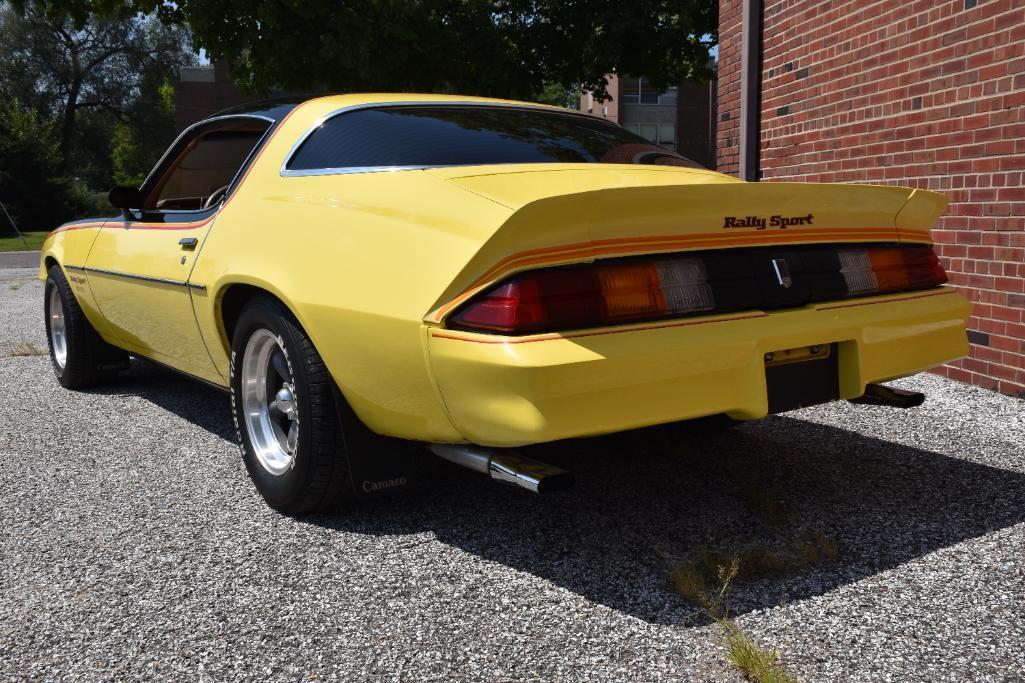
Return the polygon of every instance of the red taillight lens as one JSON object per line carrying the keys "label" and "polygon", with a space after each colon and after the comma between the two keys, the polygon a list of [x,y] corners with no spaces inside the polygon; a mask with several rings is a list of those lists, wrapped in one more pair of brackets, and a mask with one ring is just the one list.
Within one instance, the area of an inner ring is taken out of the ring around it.
{"label": "red taillight lens", "polygon": [[685,314],[714,308],[714,300],[700,259],[678,258],[655,261],[613,262],[536,271],[517,276],[479,296],[450,319],[450,324],[460,328],[522,334],[543,330],[581,328]]}
{"label": "red taillight lens", "polygon": [[[946,283],[947,277],[931,247],[917,245],[906,247],[843,247],[812,245],[799,249],[728,250],[672,257],[616,260],[533,271],[517,275],[473,298],[447,320],[453,328],[509,334],[524,334],[594,327],[706,313],[791,307],[807,303],[933,287]],[[789,274],[786,284],[778,277],[766,282],[764,263],[786,261]]]}
{"label": "red taillight lens", "polygon": [[843,250],[838,253],[841,265],[841,270],[848,288],[849,295],[868,295],[938,286],[947,282],[947,276],[932,248],[928,246],[910,246]]}

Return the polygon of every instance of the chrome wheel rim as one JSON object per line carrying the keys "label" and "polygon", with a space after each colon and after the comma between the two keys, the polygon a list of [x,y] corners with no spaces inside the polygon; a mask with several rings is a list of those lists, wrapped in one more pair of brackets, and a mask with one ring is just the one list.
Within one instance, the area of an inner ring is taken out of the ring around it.
{"label": "chrome wheel rim", "polygon": [[289,471],[294,465],[299,433],[298,407],[294,383],[283,344],[279,338],[267,329],[259,329],[249,338],[244,351],[241,372],[242,407],[251,448],[261,466],[272,475],[279,476]]}
{"label": "chrome wheel rim", "polygon": [[67,334],[62,303],[58,287],[52,287],[49,297],[49,326],[52,352],[54,361],[59,369],[63,370],[67,360]]}

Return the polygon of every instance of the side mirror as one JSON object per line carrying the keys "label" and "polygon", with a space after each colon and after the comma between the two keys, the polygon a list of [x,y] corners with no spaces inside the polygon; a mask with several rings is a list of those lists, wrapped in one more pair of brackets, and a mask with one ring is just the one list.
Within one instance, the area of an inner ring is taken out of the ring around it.
{"label": "side mirror", "polygon": [[143,199],[142,194],[138,188],[126,186],[115,186],[108,194],[108,200],[112,206],[121,210],[121,213],[124,218],[129,218],[129,209],[137,208],[141,208]]}

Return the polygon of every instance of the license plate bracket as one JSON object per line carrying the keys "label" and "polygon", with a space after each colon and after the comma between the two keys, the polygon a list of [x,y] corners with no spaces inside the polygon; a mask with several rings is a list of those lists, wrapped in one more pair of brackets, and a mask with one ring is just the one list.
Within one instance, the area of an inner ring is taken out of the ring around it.
{"label": "license plate bracket", "polygon": [[769,414],[774,414],[837,400],[839,395],[838,343],[775,351],[765,355],[765,372]]}

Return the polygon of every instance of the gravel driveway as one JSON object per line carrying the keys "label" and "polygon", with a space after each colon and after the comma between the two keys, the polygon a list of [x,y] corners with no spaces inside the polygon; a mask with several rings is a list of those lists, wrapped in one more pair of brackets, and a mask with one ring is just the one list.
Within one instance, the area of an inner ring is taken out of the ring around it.
{"label": "gravel driveway", "polygon": [[27,343],[44,346],[41,287],[30,270],[0,271],[0,680],[333,680],[742,681],[727,659],[716,627],[675,593],[668,576],[674,564],[707,548],[781,547],[811,529],[837,541],[837,559],[735,587],[730,602],[738,624],[802,680],[1022,680],[1025,676],[1025,402],[924,374],[899,384],[927,392],[926,406],[905,412],[839,404],[787,414],[716,435],[657,430],[530,449],[533,456],[573,469],[578,481],[571,491],[540,499],[429,457],[419,492],[321,516],[291,519],[268,510],[248,481],[235,445],[225,396],[142,363],[104,390],[76,393],[59,389],[45,356],[9,356]]}

